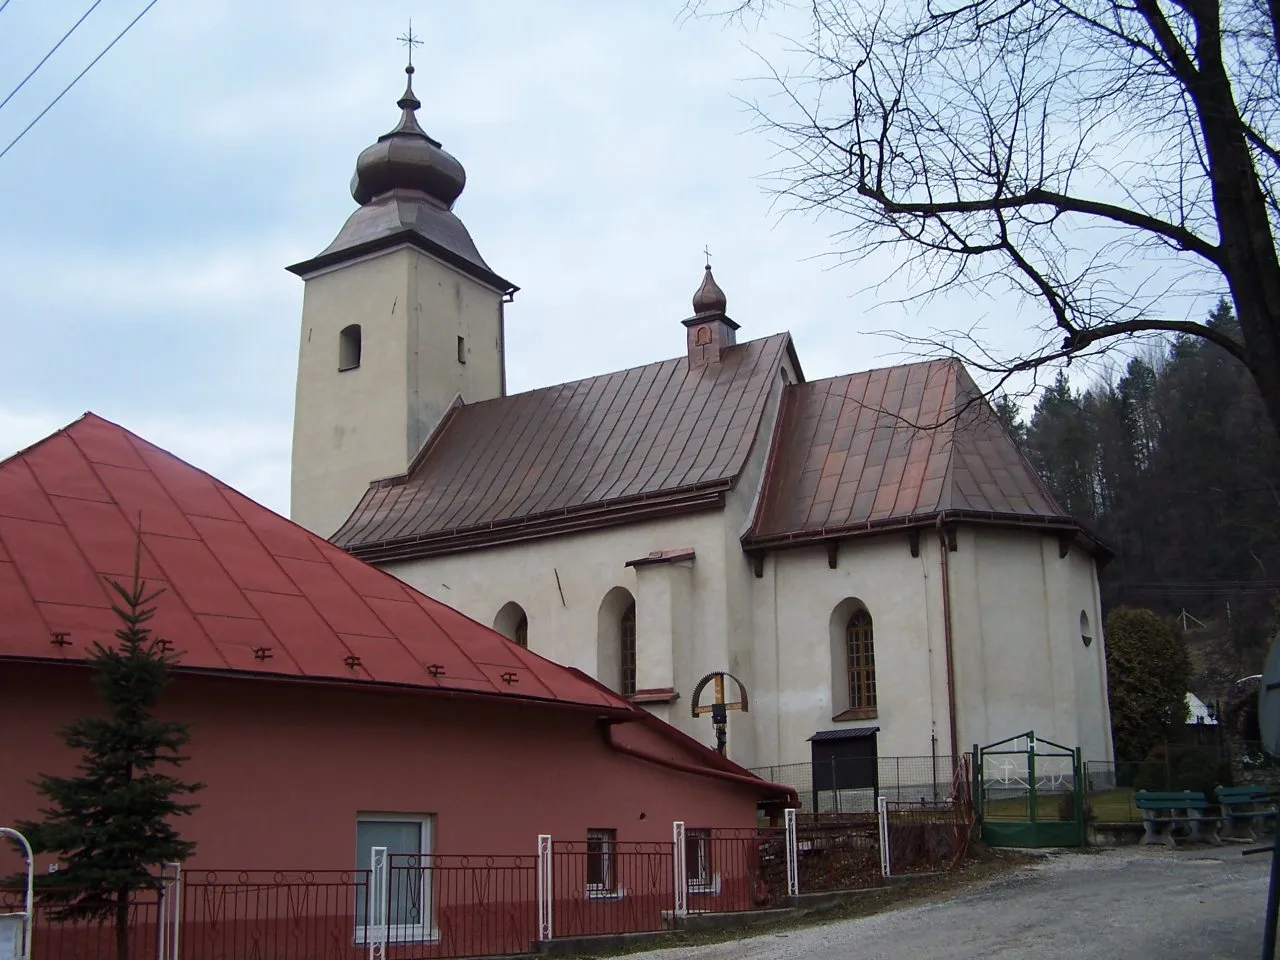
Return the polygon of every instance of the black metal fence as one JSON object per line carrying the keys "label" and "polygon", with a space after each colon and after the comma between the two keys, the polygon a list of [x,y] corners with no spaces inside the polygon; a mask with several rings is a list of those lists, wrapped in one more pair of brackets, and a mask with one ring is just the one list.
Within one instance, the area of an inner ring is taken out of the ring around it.
{"label": "black metal fence", "polygon": [[950,803],[887,802],[887,834],[891,875],[895,876],[917,873],[942,872],[953,868],[965,857],[973,830],[974,821],[971,807],[963,799]]}
{"label": "black metal fence", "polygon": [[277,960],[350,960],[362,947],[369,909],[369,871],[196,870],[185,873],[180,888],[179,950],[182,960],[241,960],[252,956]]}
{"label": "black metal fence", "polygon": [[[63,919],[59,917],[58,889],[45,887],[33,907],[32,940],[33,957],[63,960],[116,960],[117,952],[113,922],[105,919]],[[159,890],[139,890],[131,896],[129,912],[129,957],[133,960],[155,960],[157,953],[157,939],[161,930],[161,904]],[[25,890],[0,889],[0,914],[23,911]]]}
{"label": "black metal fence", "polygon": [[412,960],[419,957],[466,957],[523,953],[537,937],[537,915],[536,856],[431,856],[393,855],[389,857],[386,896],[388,933],[386,947],[387,960]]}
{"label": "black metal fence", "polygon": [[685,828],[685,869],[687,888],[687,911],[693,914],[743,912],[787,905],[786,835],[783,829],[729,828],[702,829]]}
{"label": "black metal fence", "polygon": [[583,841],[553,842],[552,863],[554,890],[552,908],[556,937],[566,937],[656,931],[671,925],[675,910],[674,842],[624,842],[602,832],[599,836]]}
{"label": "black metal fence", "polygon": [[800,893],[809,893],[864,889],[883,885],[878,815],[874,813],[825,815],[821,819],[799,825],[797,829],[797,876]]}
{"label": "black metal fence", "polygon": [[[364,960],[379,943],[385,960],[406,960],[524,954],[543,934],[559,938],[662,930],[677,925],[678,898],[675,842],[619,842],[610,831],[596,831],[586,841],[552,842],[545,861],[536,856],[389,855],[376,869],[347,871],[190,870],[165,882],[163,889],[137,892],[130,910],[130,960]],[[780,828],[685,828],[683,851],[684,905],[690,914],[749,912],[788,904],[788,833]],[[795,871],[801,893],[861,889],[882,884],[881,826],[876,813],[820,814],[797,824]],[[886,831],[894,874],[948,868],[964,853],[964,803],[887,803]],[[36,904],[33,941],[35,960],[116,960],[112,923],[59,919],[56,905],[43,898]],[[0,889],[0,913],[21,909],[21,892]]]}
{"label": "black metal fence", "polygon": [[837,759],[753,768],[751,772],[769,781],[787,785],[797,789],[803,813],[875,813],[877,797],[883,796],[894,802],[937,802],[952,799],[957,762],[948,755]]}
{"label": "black metal fence", "polygon": [[1213,803],[1217,787],[1250,784],[1280,787],[1280,759],[1271,756],[1259,743],[1223,741],[1212,744],[1164,744],[1144,760],[1089,761],[1084,764],[1086,817],[1097,822],[1139,822],[1143,816],[1134,803],[1134,793],[1143,790],[1159,791],[1186,790],[1201,792]]}

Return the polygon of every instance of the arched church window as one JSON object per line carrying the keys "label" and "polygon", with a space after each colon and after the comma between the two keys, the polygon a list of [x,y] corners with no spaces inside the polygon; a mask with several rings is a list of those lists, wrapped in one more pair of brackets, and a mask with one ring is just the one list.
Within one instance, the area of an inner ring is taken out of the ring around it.
{"label": "arched church window", "polygon": [[339,372],[354,369],[360,366],[362,345],[361,328],[359,324],[351,324],[341,330],[339,337],[339,361],[338,366]]}
{"label": "arched church window", "polygon": [[875,710],[877,704],[872,620],[866,608],[855,610],[847,621],[845,632],[846,660],[849,689],[849,707],[853,710],[868,711]]}
{"label": "arched church window", "polygon": [[621,674],[620,679],[620,693],[625,696],[635,695],[636,689],[636,613],[633,601],[622,614],[619,623]]}
{"label": "arched church window", "polygon": [[493,625],[494,629],[510,640],[524,647],[528,647],[528,617],[523,608],[514,600],[503,605],[495,617]]}

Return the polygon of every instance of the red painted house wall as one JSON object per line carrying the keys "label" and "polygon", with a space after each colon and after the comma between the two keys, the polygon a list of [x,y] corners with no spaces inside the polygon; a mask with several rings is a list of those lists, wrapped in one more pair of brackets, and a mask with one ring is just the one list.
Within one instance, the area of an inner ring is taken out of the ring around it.
{"label": "red painted house wall", "polygon": [[[539,832],[558,840],[584,841],[588,828],[616,828],[618,841],[670,841],[673,820],[709,827],[753,826],[760,792],[712,778],[683,773],[626,756],[607,746],[592,713],[509,701],[336,689],[255,679],[202,677],[178,676],[165,696],[164,714],[192,724],[191,758],[179,776],[208,784],[196,798],[202,809],[175,822],[184,836],[199,844],[189,867],[221,869],[347,870],[354,867],[356,813],[373,812],[435,815],[433,853],[534,855]],[[0,662],[0,824],[35,816],[40,801],[29,782],[42,773],[71,773],[75,761],[55,732],[76,715],[99,711],[85,668]],[[688,762],[675,742],[628,723],[616,733],[619,741]],[[0,870],[13,866],[5,850]]]}

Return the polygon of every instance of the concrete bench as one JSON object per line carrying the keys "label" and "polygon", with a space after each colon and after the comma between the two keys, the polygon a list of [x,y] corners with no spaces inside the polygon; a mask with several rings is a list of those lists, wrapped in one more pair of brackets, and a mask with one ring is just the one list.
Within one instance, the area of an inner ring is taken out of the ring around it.
{"label": "concrete bench", "polygon": [[1134,795],[1135,805],[1143,813],[1144,833],[1141,844],[1160,842],[1170,847],[1176,847],[1176,836],[1180,828],[1186,829],[1185,838],[1194,842],[1204,842],[1216,845],[1222,843],[1218,833],[1220,817],[1208,814],[1210,803],[1203,793],[1191,791],[1137,791]]}
{"label": "concrete bench", "polygon": [[1246,786],[1228,787],[1218,786],[1215,791],[1221,808],[1223,822],[1231,836],[1256,841],[1260,830],[1264,830],[1269,826],[1274,830],[1277,808],[1273,793],[1263,786]]}

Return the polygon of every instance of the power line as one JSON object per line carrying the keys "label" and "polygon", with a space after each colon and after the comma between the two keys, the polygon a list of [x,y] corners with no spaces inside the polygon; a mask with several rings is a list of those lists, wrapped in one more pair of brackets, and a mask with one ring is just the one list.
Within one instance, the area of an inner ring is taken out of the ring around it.
{"label": "power line", "polygon": [[9,4],[10,0],[4,0],[0,5],[0,12],[3,12],[4,8]]}
{"label": "power line", "polygon": [[58,95],[0,152],[1,160],[49,110],[59,102],[66,93],[70,91],[87,72],[121,39],[126,35],[159,0],[151,0],[147,5]]}
{"label": "power line", "polygon": [[[91,6],[72,26],[62,37],[45,55],[36,65],[0,103],[0,110],[4,107],[73,33],[103,0],[96,0]],[[6,6],[10,0],[4,0]],[[1,5],[0,12],[5,8]]]}

